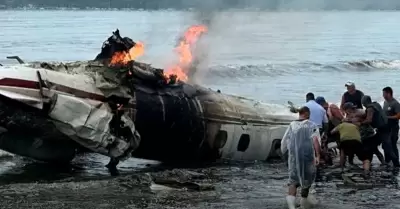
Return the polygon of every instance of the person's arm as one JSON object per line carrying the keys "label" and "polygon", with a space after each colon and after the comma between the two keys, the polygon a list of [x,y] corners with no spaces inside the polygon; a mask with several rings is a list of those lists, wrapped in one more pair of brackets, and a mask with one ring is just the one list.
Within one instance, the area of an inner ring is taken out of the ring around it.
{"label": "person's arm", "polygon": [[322,122],[324,133],[327,133],[329,129],[329,120],[328,118],[325,110],[323,110],[324,117],[323,118],[323,122]]}
{"label": "person's arm", "polygon": [[388,116],[388,119],[400,119],[400,104],[399,102],[395,102],[393,106],[395,114],[394,116]]}
{"label": "person's arm", "polygon": [[291,130],[291,125],[293,124],[290,124],[286,131],[285,132],[285,133],[281,141],[281,151],[282,155],[287,152],[288,139],[289,140],[290,140]]}
{"label": "person's arm", "polygon": [[374,110],[371,108],[367,108],[366,111],[366,118],[360,123],[363,124],[368,124],[372,123],[373,115],[374,111],[373,113]]}
{"label": "person's arm", "polygon": [[331,129],[331,134],[334,134],[338,132],[339,130],[339,126],[341,125],[336,126],[332,131]]}
{"label": "person's arm", "polygon": [[365,95],[364,94],[361,90],[360,92],[361,98]]}
{"label": "person's arm", "polygon": [[329,109],[330,115],[332,115],[334,117],[340,119],[338,120],[342,120],[344,117],[344,116],[337,105],[332,104]]}
{"label": "person's arm", "polygon": [[351,120],[352,116],[351,118],[348,114],[347,117],[343,118],[342,121],[343,122],[351,122]]}

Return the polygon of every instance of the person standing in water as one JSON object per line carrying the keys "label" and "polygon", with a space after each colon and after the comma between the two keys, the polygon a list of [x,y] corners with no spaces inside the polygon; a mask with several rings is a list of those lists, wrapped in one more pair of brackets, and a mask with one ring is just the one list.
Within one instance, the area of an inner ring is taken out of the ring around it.
{"label": "person standing in water", "polygon": [[[385,99],[383,107],[384,112],[385,111],[388,118],[388,127],[390,130],[390,136],[391,148],[393,151],[395,155],[395,161],[398,162],[399,160],[399,152],[397,146],[397,145],[399,130],[400,108],[400,104],[397,100],[393,98],[393,91],[391,87],[386,87],[382,89],[383,93],[383,98]],[[397,162],[396,165],[398,166]]]}
{"label": "person standing in water", "polygon": [[344,85],[347,89],[347,90],[342,96],[340,108],[343,112],[344,111],[343,106],[345,103],[350,102],[354,104],[357,109],[361,109],[363,108],[362,104],[361,99],[364,95],[365,94],[361,91],[356,89],[355,84],[352,82],[348,82]]}
{"label": "person standing in water", "polygon": [[316,175],[316,167],[319,163],[320,153],[320,140],[319,127],[314,122],[310,121],[310,109],[307,107],[303,107],[298,110],[299,115],[299,119],[295,121],[291,122],[282,139],[281,146],[281,151],[283,154],[288,153],[289,180],[288,185],[288,194],[286,197],[286,201],[288,205],[289,209],[295,209],[295,202],[298,187],[301,187],[301,205],[306,208],[316,205],[317,201],[313,196],[309,194],[310,187],[314,183]]}

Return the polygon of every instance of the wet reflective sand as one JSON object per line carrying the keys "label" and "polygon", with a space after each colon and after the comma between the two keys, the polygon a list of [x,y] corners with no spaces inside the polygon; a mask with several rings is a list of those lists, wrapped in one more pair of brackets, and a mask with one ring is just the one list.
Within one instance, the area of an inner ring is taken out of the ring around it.
{"label": "wet reflective sand", "polygon": [[[79,158],[69,167],[37,163],[18,157],[2,157],[2,163],[9,166],[0,177],[1,208],[47,208],[51,209],[62,208],[176,208],[255,208],[286,208],[285,202],[287,171],[285,163],[277,160],[267,163],[262,162],[242,163],[230,163],[222,162],[215,165],[199,168],[178,168],[174,169],[149,161],[133,159],[120,165],[120,175],[116,177],[110,176],[104,166],[107,162],[107,158],[90,154]],[[400,201],[400,191],[397,187],[397,177],[390,172],[383,171],[376,161],[372,179],[367,181],[361,180],[358,185],[347,185],[342,179],[339,169],[328,168],[320,172],[314,192],[320,201],[318,208],[397,208]],[[361,173],[361,169],[351,169],[347,174],[357,180],[357,176]]]}

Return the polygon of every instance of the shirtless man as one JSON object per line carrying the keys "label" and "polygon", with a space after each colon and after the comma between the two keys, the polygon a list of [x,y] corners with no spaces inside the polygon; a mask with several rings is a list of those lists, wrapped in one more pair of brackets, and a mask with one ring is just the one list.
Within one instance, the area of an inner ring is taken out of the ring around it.
{"label": "shirtless man", "polygon": [[332,133],[331,131],[338,125],[339,125],[344,118],[344,116],[337,105],[333,104],[329,104],[325,99],[324,97],[320,96],[315,99],[315,103],[316,102],[326,110],[326,114],[328,118],[328,123],[327,132],[324,138],[323,136],[321,140],[322,159],[328,164],[332,164],[332,158],[329,154],[328,149],[328,144],[331,142],[339,142],[340,137],[338,133]]}

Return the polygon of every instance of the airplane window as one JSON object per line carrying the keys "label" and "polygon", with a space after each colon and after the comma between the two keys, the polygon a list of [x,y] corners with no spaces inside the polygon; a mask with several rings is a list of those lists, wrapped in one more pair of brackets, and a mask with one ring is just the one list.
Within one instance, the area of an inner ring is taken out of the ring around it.
{"label": "airplane window", "polygon": [[225,143],[226,144],[228,133],[227,135],[227,131],[223,130],[220,130],[217,134],[214,141],[214,147],[219,149],[224,147]]}
{"label": "airplane window", "polygon": [[250,141],[250,137],[249,134],[242,134],[239,140],[238,146],[237,147],[237,151],[245,152],[248,149]]}

